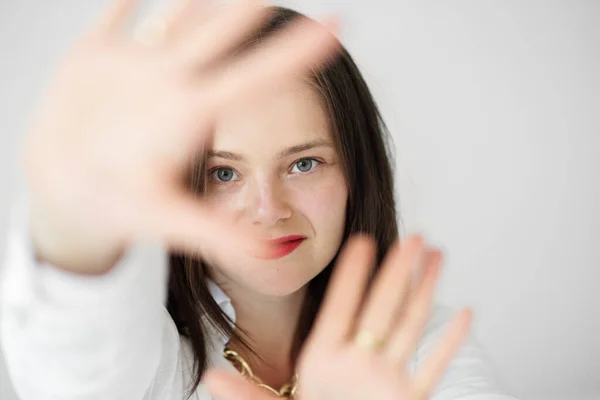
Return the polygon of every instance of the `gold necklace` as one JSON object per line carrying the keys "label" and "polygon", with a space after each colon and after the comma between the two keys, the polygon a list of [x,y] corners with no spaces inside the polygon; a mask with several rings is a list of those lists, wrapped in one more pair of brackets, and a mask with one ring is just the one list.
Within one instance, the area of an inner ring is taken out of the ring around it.
{"label": "gold necklace", "polygon": [[265,389],[279,397],[289,399],[293,399],[296,393],[297,389],[298,374],[297,373],[292,377],[291,381],[285,384],[278,390],[264,383],[260,378],[255,375],[247,362],[236,352],[225,346],[224,353],[224,357],[234,365],[242,375],[249,381]]}

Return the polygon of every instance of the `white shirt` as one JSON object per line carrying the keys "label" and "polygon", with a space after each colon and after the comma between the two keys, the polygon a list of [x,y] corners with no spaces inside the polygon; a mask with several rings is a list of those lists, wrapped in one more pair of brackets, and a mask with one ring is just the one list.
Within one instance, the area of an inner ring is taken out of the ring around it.
{"label": "white shirt", "polygon": [[[8,243],[0,284],[0,338],[10,378],[21,400],[103,399],[184,400],[193,379],[191,372],[193,360],[191,347],[186,338],[180,337],[174,323],[165,307],[168,262],[165,248],[133,246],[109,274],[94,277],[78,276],[48,265],[36,263],[27,232],[26,197],[22,196],[14,205],[8,233]],[[432,399],[437,400],[515,400],[497,387],[492,368],[480,349],[470,337],[451,364]],[[453,314],[450,310],[437,306],[430,319],[424,335],[409,367],[412,371],[423,360]],[[227,339],[208,326],[210,344],[209,365],[236,371],[221,355]],[[209,282],[209,287],[214,298],[227,315],[235,321],[235,311],[230,300],[216,284]],[[190,400],[211,400],[211,396],[201,384]]]}

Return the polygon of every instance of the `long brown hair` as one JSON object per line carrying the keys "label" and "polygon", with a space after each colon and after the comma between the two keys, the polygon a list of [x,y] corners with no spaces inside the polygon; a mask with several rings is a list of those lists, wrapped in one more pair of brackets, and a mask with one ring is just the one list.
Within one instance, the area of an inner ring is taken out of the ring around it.
{"label": "long brown hair", "polygon": [[[343,242],[352,234],[361,233],[371,236],[377,244],[377,264],[381,263],[382,258],[399,234],[397,225],[392,168],[388,132],[370,92],[358,68],[345,48],[341,47],[337,54],[327,63],[311,74],[310,81],[319,94],[330,121],[330,127],[344,171],[349,193],[348,197]],[[247,342],[235,332],[234,326],[212,297],[206,282],[207,270],[201,259],[179,254],[171,254],[167,308],[175,323],[180,334],[188,340],[194,353],[193,373],[195,378],[190,387],[190,395],[195,391],[208,364],[207,333],[202,321],[203,316],[215,329],[243,343]],[[329,281],[337,256],[309,284],[294,341],[291,362],[295,363],[303,343],[309,334]],[[281,7],[269,7],[269,14],[264,24],[254,36],[242,47],[246,48],[282,29],[294,19],[307,17],[292,10]],[[204,165],[201,161],[190,173],[189,182],[192,190],[199,194],[203,193],[206,176]]]}

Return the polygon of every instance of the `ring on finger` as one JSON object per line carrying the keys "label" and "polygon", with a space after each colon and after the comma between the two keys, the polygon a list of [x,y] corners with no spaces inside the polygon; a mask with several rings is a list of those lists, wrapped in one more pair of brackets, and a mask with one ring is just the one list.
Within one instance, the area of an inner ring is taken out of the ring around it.
{"label": "ring on finger", "polygon": [[386,341],[382,338],[365,329],[361,329],[355,334],[353,341],[357,346],[362,348],[371,352],[380,353],[383,349]]}

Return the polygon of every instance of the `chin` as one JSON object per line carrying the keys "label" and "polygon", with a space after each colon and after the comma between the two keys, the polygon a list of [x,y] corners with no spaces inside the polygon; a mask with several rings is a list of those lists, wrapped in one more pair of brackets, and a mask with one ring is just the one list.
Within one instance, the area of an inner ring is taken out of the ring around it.
{"label": "chin", "polygon": [[270,297],[283,297],[291,295],[302,289],[329,264],[335,255],[335,251],[323,251],[323,249],[306,249],[301,246],[295,251],[283,257],[269,260],[252,258],[239,254],[221,254],[218,263],[211,264],[219,267],[211,269],[226,286],[228,281],[235,282],[235,286],[243,287],[255,293]]}
{"label": "chin", "polygon": [[308,269],[306,263],[294,263],[297,265],[291,265],[291,263],[274,263],[266,268],[264,262],[255,269],[246,275],[243,279],[248,287],[252,288],[253,291],[260,293],[266,296],[279,297],[283,297],[291,295],[302,289],[324,268]]}

